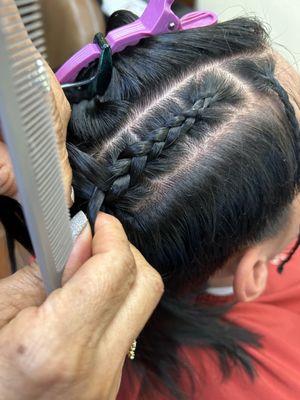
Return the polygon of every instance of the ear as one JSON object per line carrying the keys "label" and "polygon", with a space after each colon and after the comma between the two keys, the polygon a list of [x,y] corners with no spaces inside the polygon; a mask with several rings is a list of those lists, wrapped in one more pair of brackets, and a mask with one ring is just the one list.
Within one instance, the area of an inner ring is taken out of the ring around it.
{"label": "ear", "polygon": [[245,251],[245,252],[239,262],[235,273],[233,282],[234,292],[238,301],[249,302],[259,297],[264,292],[268,277],[268,259],[263,252],[263,246],[255,246]]}

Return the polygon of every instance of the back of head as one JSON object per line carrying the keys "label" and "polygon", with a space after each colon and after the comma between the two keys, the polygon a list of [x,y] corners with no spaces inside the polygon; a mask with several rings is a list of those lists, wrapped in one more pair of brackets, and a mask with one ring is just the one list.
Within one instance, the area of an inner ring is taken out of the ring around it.
{"label": "back of head", "polygon": [[[199,345],[218,347],[221,342],[226,355],[239,358],[245,369],[249,367],[242,357],[234,354],[232,332],[240,342],[255,342],[255,338],[241,329],[232,327],[227,333],[217,332],[218,322],[204,310],[200,310],[198,327],[184,314],[188,306],[178,294],[192,283],[202,290],[208,278],[232,256],[253,244],[275,234],[282,225],[284,216],[298,189],[299,176],[298,165],[299,134],[296,118],[285,91],[274,77],[275,65],[265,31],[256,20],[237,19],[205,28],[167,34],[147,39],[115,56],[112,80],[104,96],[74,104],[69,129],[69,153],[74,173],[74,184],[78,207],[86,207],[92,222],[100,209],[115,215],[123,224],[131,242],[142,251],[146,258],[162,275],[165,281],[166,293],[161,305],[146,328],[141,341],[146,347],[139,360],[153,373],[161,376],[166,383],[170,377],[163,366],[164,355],[181,344],[197,338]],[[119,12],[109,21],[109,30],[135,18],[131,14]],[[174,319],[190,327],[190,333],[170,332],[168,322]],[[163,337],[168,337],[163,351],[148,344],[158,340],[163,347]],[[80,78],[92,75],[94,68],[93,64],[81,73]],[[153,334],[155,324],[159,324],[162,334]]]}

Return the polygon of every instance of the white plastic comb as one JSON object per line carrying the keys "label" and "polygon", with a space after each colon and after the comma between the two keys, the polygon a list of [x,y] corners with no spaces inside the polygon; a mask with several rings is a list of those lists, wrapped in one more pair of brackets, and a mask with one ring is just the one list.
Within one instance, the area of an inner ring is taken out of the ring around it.
{"label": "white plastic comb", "polygon": [[[72,240],[68,210],[66,205],[53,125],[50,100],[50,86],[43,62],[30,41],[15,4],[13,0],[0,0],[0,118],[2,122],[3,134],[8,147],[13,164],[22,205],[38,263],[40,267],[46,288],[49,292],[60,286],[62,273],[72,247]],[[33,22],[35,12],[32,8],[31,17]]]}
{"label": "white plastic comb", "polygon": [[47,58],[45,37],[44,33],[42,17],[41,8],[38,0],[14,0],[19,10],[21,17],[29,36],[37,50],[38,50],[45,60]]}

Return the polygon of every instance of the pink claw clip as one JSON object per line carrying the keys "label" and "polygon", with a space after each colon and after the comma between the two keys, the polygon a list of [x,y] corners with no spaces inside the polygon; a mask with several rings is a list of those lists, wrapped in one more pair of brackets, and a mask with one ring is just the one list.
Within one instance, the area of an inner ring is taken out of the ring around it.
{"label": "pink claw clip", "polygon": [[[109,32],[106,39],[111,48],[112,54],[122,51],[127,47],[136,45],[142,39],[148,37],[174,31],[184,30],[208,26],[214,24],[218,21],[217,15],[212,12],[197,11],[189,13],[180,19],[175,15],[171,9],[174,0],[150,0],[143,14],[138,20]],[[57,78],[61,84],[74,82],[80,70],[100,56],[101,50],[97,44],[88,44],[76,53],[65,63],[59,69],[56,73]]]}

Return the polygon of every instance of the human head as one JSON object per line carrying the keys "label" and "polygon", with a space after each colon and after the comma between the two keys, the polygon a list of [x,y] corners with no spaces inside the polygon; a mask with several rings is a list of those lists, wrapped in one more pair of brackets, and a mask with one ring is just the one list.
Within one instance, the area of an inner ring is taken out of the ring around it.
{"label": "human head", "polygon": [[285,265],[291,258],[299,245],[300,238],[299,231],[300,209],[300,196],[298,195],[294,200],[287,215],[287,218],[281,229],[272,237],[261,241],[253,245],[229,259],[222,268],[215,273],[208,281],[208,285],[213,287],[233,285],[233,286],[236,301],[244,301],[248,302],[257,299],[264,291],[267,284],[270,268],[277,268],[277,271],[281,273]]}
{"label": "human head", "polygon": [[[209,347],[218,353],[224,376],[229,376],[231,367],[229,359],[242,366],[249,376],[254,377],[254,368],[243,344],[259,346],[259,339],[256,335],[221,318],[228,307],[212,307],[190,301],[189,294],[203,292],[208,282],[219,271],[229,268],[238,273],[237,265],[248,266],[243,271],[251,269],[250,283],[261,254],[255,250],[264,245],[264,257],[270,241],[279,240],[278,235],[286,230],[294,214],[292,208],[298,192],[299,178],[299,126],[286,92],[277,79],[278,61],[270,47],[267,34],[258,21],[246,19],[237,19],[209,27],[182,32],[175,32],[143,40],[136,46],[114,55],[112,80],[105,95],[73,105],[68,138],[69,157],[73,168],[76,206],[87,211],[92,223],[99,208],[114,215],[123,223],[130,241],[140,249],[148,261],[161,273],[165,283],[165,295],[138,339],[139,347],[135,360],[136,372],[143,375],[143,393],[149,392],[152,397],[158,389],[156,376],[179,400],[181,393],[176,384],[179,370],[184,365],[176,350],[182,345]],[[108,23],[108,30],[132,21],[135,17],[131,14],[119,12],[112,16]],[[96,65],[91,65],[80,73],[79,80],[93,75]],[[283,77],[287,78],[287,68],[283,67]],[[239,282],[239,289],[245,289],[244,283]],[[291,90],[293,84],[284,86]]]}
{"label": "human head", "polygon": [[[89,216],[92,221],[100,208],[117,216],[124,225],[130,239],[162,274],[167,288],[175,292],[191,281],[202,284],[231,258],[275,236],[284,227],[290,213],[291,205],[297,193],[299,179],[298,164],[299,133],[295,116],[283,89],[275,78],[275,62],[264,30],[258,22],[246,19],[238,19],[202,29],[173,33],[147,39],[138,45],[115,55],[112,81],[105,95],[74,105],[69,130],[69,152],[74,171],[77,198],[89,203]],[[125,15],[127,22],[131,14],[119,14],[112,18],[111,26],[116,27]],[[92,74],[93,66],[81,73],[80,79]]]}

